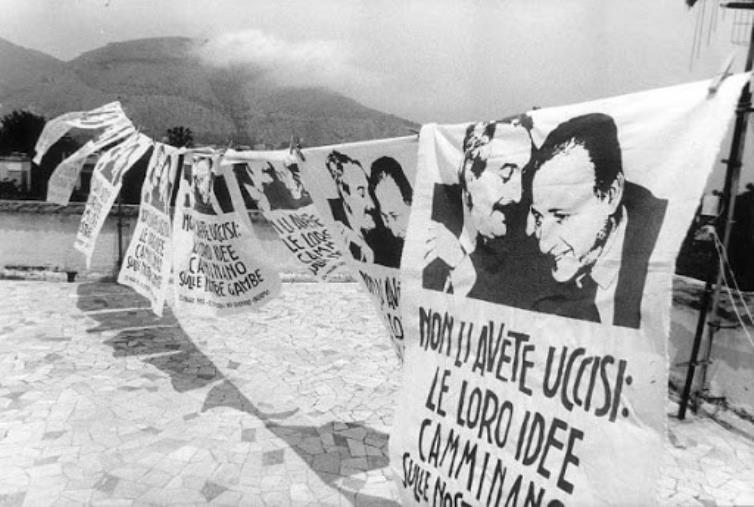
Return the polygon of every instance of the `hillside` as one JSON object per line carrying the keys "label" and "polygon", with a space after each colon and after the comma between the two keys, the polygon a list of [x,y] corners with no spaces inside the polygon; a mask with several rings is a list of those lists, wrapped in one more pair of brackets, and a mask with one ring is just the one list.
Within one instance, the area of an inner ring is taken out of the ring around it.
{"label": "hillside", "polygon": [[249,144],[260,142],[275,144],[286,142],[292,134],[298,135],[309,146],[403,135],[416,126],[412,122],[368,108],[341,94],[322,88],[298,88],[273,86],[250,69],[210,67],[201,61],[195,52],[205,42],[186,38],[171,37],[113,43],[83,54],[69,62],[63,62],[42,53],[20,47],[0,38],[0,113],[4,114],[21,107],[49,117],[68,111],[92,108],[112,100],[120,100],[128,114],[148,135],[158,139],[172,126],[181,125],[191,128],[198,143]]}

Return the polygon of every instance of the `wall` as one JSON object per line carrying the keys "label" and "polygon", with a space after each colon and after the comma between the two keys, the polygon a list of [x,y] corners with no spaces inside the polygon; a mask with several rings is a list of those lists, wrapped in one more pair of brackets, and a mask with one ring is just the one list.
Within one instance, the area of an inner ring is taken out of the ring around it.
{"label": "wall", "polygon": [[[117,218],[115,206],[100,233],[92,259],[91,269],[86,269],[83,255],[72,248],[83,209],[83,204],[73,203],[65,207],[36,201],[0,201],[0,268],[22,267],[27,268],[41,268],[54,271],[77,271],[81,279],[116,275],[118,254]],[[297,262],[277,238],[275,231],[261,216],[254,216],[253,221],[255,233],[268,257],[282,273],[303,273]],[[138,206],[123,205],[122,209],[123,219],[123,253],[125,253],[137,220]]]}

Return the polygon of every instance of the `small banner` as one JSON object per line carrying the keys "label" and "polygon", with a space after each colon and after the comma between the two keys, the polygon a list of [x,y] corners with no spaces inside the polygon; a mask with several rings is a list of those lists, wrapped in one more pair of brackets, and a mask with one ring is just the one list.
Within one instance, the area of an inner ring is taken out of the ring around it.
{"label": "small banner", "polygon": [[47,202],[63,205],[68,204],[72,192],[79,180],[81,171],[88,157],[94,153],[123,139],[135,133],[135,128],[128,119],[115,123],[104,131],[96,138],[89,141],[78,150],[61,162],[52,173],[47,186]]}
{"label": "small banner", "polygon": [[221,162],[230,166],[240,192],[231,192],[236,208],[248,210],[246,225],[252,231],[251,214],[258,210],[276,231],[281,241],[299,263],[317,278],[325,281],[344,267],[345,261],[341,252],[312,201],[310,194],[303,185],[299,163],[288,150],[262,152],[248,151],[240,152],[228,151]]}
{"label": "small banner", "polygon": [[422,128],[412,216],[403,259],[403,312],[406,348],[403,380],[390,443],[391,461],[404,505],[653,505],[659,502],[657,487],[665,434],[667,387],[667,347],[672,276],[678,251],[690,223],[747,76],[728,76],[715,95],[709,95],[706,81],[558,108],[542,109],[500,121],[454,126],[428,125]]}
{"label": "small banner", "polygon": [[244,224],[246,209],[235,210],[229,189],[235,181],[230,166],[219,166],[219,155],[195,152],[185,157],[176,204],[175,218],[173,222],[173,243],[174,247],[173,270],[176,310],[208,315],[218,315],[244,312],[267,303],[279,294],[281,283],[277,271],[262,261],[264,255]]}
{"label": "small banner", "polygon": [[349,260],[353,274],[366,287],[386,325],[397,354],[402,358],[404,331],[401,315],[401,292],[400,273],[401,259],[411,206],[416,165],[417,136],[399,138],[302,150],[305,160],[303,174],[305,186],[311,193],[315,206],[330,228],[338,246]]}
{"label": "small banner", "polygon": [[72,112],[66,113],[55,118],[46,123],[34,149],[36,153],[33,162],[38,165],[47,151],[53,145],[72,128],[93,129],[106,128],[120,122],[128,120],[119,102],[113,102],[90,111]]}
{"label": "small banner", "polygon": [[130,286],[138,293],[150,300],[153,313],[162,315],[167,292],[173,252],[170,201],[179,162],[181,158],[182,150],[160,143],[156,143],[150,159],[141,193],[141,201],[138,220],[118,277],[118,283]]}
{"label": "small banner", "polygon": [[123,175],[151,148],[153,144],[151,139],[139,133],[135,133],[127,139],[101,154],[93,170],[89,195],[85,207],[74,244],[74,248],[85,255],[87,268],[89,268],[97,237],[121,188]]}

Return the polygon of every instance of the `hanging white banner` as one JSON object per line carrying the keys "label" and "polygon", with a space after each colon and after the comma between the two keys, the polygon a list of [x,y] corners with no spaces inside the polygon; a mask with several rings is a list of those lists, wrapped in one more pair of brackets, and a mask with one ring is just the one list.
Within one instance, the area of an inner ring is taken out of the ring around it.
{"label": "hanging white banner", "polygon": [[175,290],[175,307],[177,311],[208,315],[218,315],[244,312],[265,304],[280,293],[280,279],[276,270],[263,261],[264,253],[244,225],[246,209],[235,209],[228,188],[235,180],[229,166],[219,167],[219,155],[196,152],[186,156],[179,185],[173,229],[173,271]]}
{"label": "hanging white banner", "polygon": [[113,102],[90,111],[69,112],[52,119],[46,123],[35,147],[35,156],[32,162],[39,164],[47,150],[68,132],[71,128],[96,129],[110,127],[117,123],[128,120],[119,102]]}
{"label": "hanging white banner", "polygon": [[327,280],[343,268],[345,261],[341,252],[312,201],[310,194],[303,184],[299,163],[288,150],[274,151],[228,151],[221,162],[230,166],[240,192],[231,192],[236,209],[247,209],[245,225],[253,232],[251,215],[258,210],[275,230],[283,244],[301,266],[314,276],[322,280]]}
{"label": "hanging white banner", "polygon": [[401,260],[412,200],[412,187],[416,170],[417,136],[410,136],[383,140],[307,149],[303,150],[303,177],[305,186],[311,193],[315,206],[330,228],[332,236],[349,261],[352,273],[368,290],[388,330],[396,352],[402,357],[404,333],[401,317],[401,295],[400,274]]}
{"label": "hanging white banner", "polygon": [[695,211],[747,75],[728,76],[714,96],[708,96],[707,81],[557,108],[541,109],[507,120],[455,126],[426,125],[421,132],[417,182],[403,262],[403,309],[406,349],[403,380],[390,442],[391,462],[404,505],[652,505],[658,503],[657,489],[665,432],[667,388],[667,346],[672,277],[676,255]]}
{"label": "hanging white banner", "polygon": [[167,292],[173,253],[170,202],[177,170],[183,150],[160,143],[156,143],[148,166],[141,192],[141,201],[138,220],[118,277],[118,283],[130,286],[138,293],[147,298],[151,304],[152,311],[161,317]]}
{"label": "hanging white banner", "polygon": [[88,199],[85,207],[73,247],[85,255],[87,268],[89,268],[97,237],[121,188],[123,175],[152,147],[151,139],[139,133],[135,133],[116,146],[104,152],[98,160],[93,171]]}
{"label": "hanging white banner", "polygon": [[79,180],[82,168],[89,156],[135,133],[135,128],[128,119],[115,123],[104,131],[96,138],[89,141],[78,150],[64,160],[56,167],[48,181],[46,202],[63,205],[67,204],[74,189]]}

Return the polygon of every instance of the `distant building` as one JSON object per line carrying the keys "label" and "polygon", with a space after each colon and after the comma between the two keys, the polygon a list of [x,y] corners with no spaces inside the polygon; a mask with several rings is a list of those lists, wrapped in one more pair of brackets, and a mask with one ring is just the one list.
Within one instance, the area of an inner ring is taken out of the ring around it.
{"label": "distant building", "polygon": [[26,193],[30,191],[31,187],[31,159],[25,154],[14,153],[10,155],[0,156],[0,183],[4,186],[13,186],[18,193]]}

